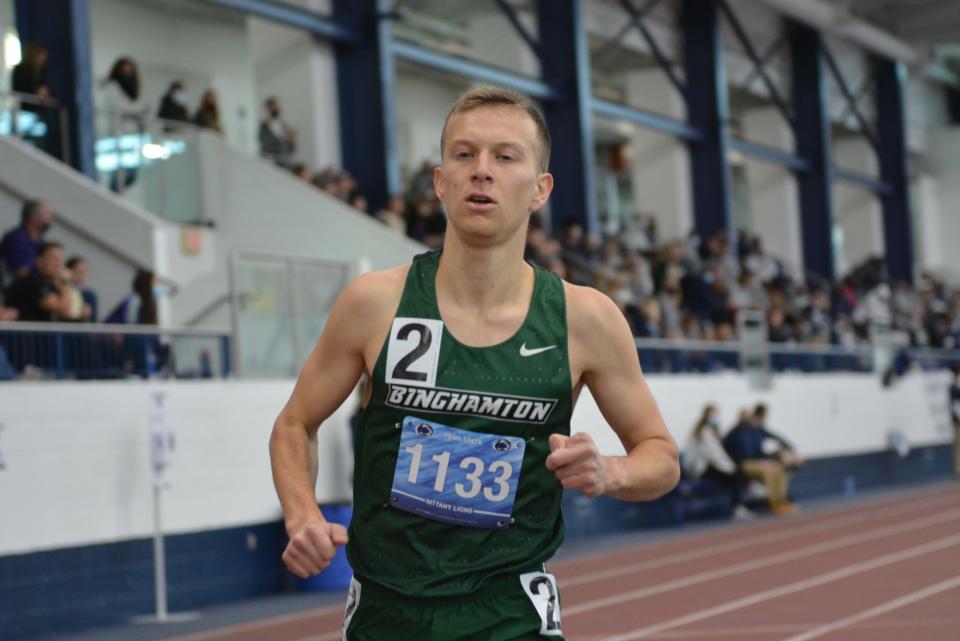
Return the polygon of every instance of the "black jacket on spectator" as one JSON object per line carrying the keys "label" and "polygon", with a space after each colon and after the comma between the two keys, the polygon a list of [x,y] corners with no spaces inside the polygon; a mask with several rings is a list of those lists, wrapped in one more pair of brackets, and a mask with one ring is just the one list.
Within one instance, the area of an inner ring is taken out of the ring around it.
{"label": "black jacket on spectator", "polygon": [[[29,66],[24,63],[20,63],[14,67],[11,80],[11,90],[15,92],[33,95],[37,95],[41,87],[47,86],[46,71],[46,66],[39,68]],[[21,111],[40,112],[44,111],[43,107],[32,103],[24,102],[20,107]]]}
{"label": "black jacket on spectator", "polygon": [[38,271],[33,270],[26,276],[15,281],[8,290],[8,304],[19,310],[19,319],[23,321],[51,321],[55,320],[54,314],[45,310],[40,307],[41,300],[51,294],[56,294],[60,292],[53,283],[44,277]]}
{"label": "black jacket on spectator", "polygon": [[167,92],[162,98],[160,106],[157,114],[159,118],[173,121],[186,122],[190,121],[189,114],[187,108],[177,102],[173,97],[172,92]]}

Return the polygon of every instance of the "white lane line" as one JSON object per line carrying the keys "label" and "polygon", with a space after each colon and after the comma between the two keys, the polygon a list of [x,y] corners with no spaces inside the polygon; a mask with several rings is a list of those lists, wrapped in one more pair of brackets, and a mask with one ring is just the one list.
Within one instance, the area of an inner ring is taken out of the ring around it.
{"label": "white lane line", "polygon": [[[565,589],[580,585],[699,559],[768,543],[778,543],[789,539],[827,531],[861,523],[874,521],[933,508],[942,503],[955,503],[956,499],[951,497],[947,500],[942,499],[918,508],[915,504],[901,505],[866,514],[852,516],[820,523],[812,523],[806,526],[795,527],[785,532],[781,531],[770,532],[751,537],[744,537],[724,544],[699,546],[694,550],[672,554],[645,561],[618,565],[612,568],[562,578],[561,587]],[[562,565],[550,563],[550,568],[557,573],[562,572]]]}
{"label": "white lane line", "polygon": [[342,637],[342,631],[338,631],[334,633],[329,633],[321,636],[317,635],[304,638],[295,641],[341,641]]}
{"label": "white lane line", "polygon": [[734,627],[712,627],[708,629],[693,629],[662,633],[657,635],[657,639],[691,639],[698,641],[706,637],[728,636],[741,641],[753,635],[790,634],[806,628],[808,624],[783,624],[777,625]]}
{"label": "white lane line", "polygon": [[[838,516],[857,519],[873,513],[890,509],[903,509],[904,504],[910,509],[930,507],[944,503],[952,503],[960,501],[960,494],[955,487],[950,486],[933,491],[925,490],[914,492],[906,492],[893,497],[880,497],[850,505],[841,505],[794,517],[791,521],[795,523],[806,520],[822,520],[831,519]],[[551,563],[551,567],[555,569],[596,561],[597,559],[622,553],[636,547],[646,547],[653,553],[658,553],[656,548],[676,542],[678,538],[672,537],[665,541],[657,541],[608,550],[579,554],[575,557]],[[752,524],[753,529],[765,526],[764,531],[770,534],[783,533],[793,528],[781,520]],[[695,542],[712,538],[717,534],[727,533],[729,529],[722,529],[696,534],[683,538],[684,542]]]}
{"label": "white lane line", "polygon": [[645,638],[662,631],[690,624],[778,598],[806,590],[904,561],[952,547],[960,545],[960,534],[956,534],[905,550],[880,556],[870,560],[842,567],[832,571],[763,591],[701,611],[678,617],[650,626],[619,635],[607,637],[605,641],[633,641],[637,639]]}
{"label": "white lane line", "polygon": [[960,519],[960,509],[955,509],[937,515],[876,529],[868,532],[851,535],[812,545],[695,574],[650,586],[597,599],[566,608],[563,613],[565,620],[578,615],[619,604],[636,601],[656,595],[693,586],[720,578],[724,578],[843,548],[920,529]]}
{"label": "white lane line", "polygon": [[785,641],[806,641],[816,638],[833,631],[850,626],[859,622],[914,603],[938,594],[955,589],[960,588],[960,575],[911,593],[856,614],[816,628],[807,632],[789,638]]}

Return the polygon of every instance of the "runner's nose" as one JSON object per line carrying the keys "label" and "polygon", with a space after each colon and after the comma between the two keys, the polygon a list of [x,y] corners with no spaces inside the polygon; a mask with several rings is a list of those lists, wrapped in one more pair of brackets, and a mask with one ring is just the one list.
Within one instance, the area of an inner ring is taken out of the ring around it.
{"label": "runner's nose", "polygon": [[476,161],[472,174],[472,180],[482,182],[491,182],[493,177],[490,168],[490,156],[486,151],[482,151],[477,154]]}

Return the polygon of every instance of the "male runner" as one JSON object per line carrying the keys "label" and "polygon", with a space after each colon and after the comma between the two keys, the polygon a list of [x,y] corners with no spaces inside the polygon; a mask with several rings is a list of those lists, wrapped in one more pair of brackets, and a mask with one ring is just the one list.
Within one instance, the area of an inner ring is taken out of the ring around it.
{"label": "male runner", "polygon": [[[282,559],[293,573],[304,578],[326,568],[337,546],[345,544],[354,573],[344,625],[344,640],[505,640],[562,638],[556,582],[543,566],[562,542],[561,488],[574,488],[591,497],[605,494],[626,500],[652,500],[672,489],[679,477],[678,452],[641,373],[631,332],[614,302],[597,290],[572,285],[522,260],[528,220],[547,200],[554,182],[547,169],[551,142],[543,117],[530,98],[490,86],[467,91],[452,108],[441,135],[442,165],[434,171],[435,189],[450,219],[442,250],[417,257],[411,265],[362,276],[345,289],[272,432],[271,445],[273,472],[290,540]],[[354,511],[350,531],[325,521],[315,500],[317,428],[349,394],[364,373],[371,382],[355,445]],[[626,456],[602,456],[587,433],[569,434],[572,408],[584,383],[626,449]]]}

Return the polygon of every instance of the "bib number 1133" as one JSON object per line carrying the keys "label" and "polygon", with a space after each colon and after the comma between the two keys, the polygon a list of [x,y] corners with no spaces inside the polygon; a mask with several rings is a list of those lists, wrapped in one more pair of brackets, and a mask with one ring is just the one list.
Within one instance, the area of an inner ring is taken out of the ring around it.
{"label": "bib number 1133", "polygon": [[401,440],[391,493],[391,503],[394,507],[439,521],[480,528],[503,529],[508,527],[518,484],[525,444],[521,438],[471,432],[412,417],[405,417],[402,427]]}

